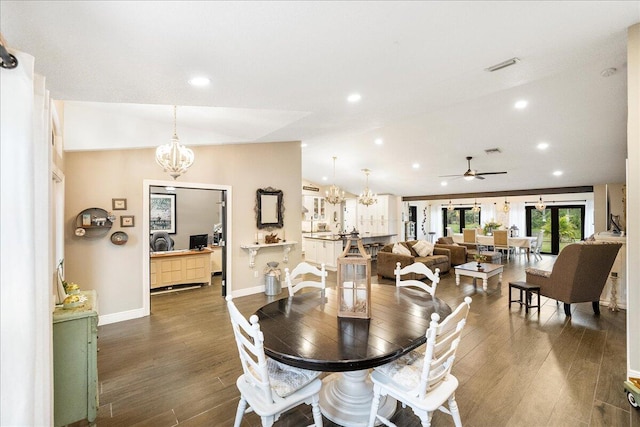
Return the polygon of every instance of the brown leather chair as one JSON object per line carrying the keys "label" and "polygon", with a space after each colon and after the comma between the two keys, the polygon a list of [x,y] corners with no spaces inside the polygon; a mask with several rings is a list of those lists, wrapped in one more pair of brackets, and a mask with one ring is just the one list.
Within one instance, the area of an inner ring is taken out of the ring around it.
{"label": "brown leather chair", "polygon": [[583,242],[568,245],[559,253],[551,272],[532,268],[525,269],[527,283],[540,286],[540,294],[564,303],[565,315],[571,316],[570,303],[592,302],[595,315],[600,314],[599,305],[600,296],[605,285],[618,252],[622,245],[617,243],[589,242]]}

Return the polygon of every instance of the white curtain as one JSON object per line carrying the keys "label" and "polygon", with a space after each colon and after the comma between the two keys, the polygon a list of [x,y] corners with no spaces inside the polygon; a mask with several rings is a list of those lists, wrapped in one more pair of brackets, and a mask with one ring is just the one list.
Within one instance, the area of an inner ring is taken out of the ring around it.
{"label": "white curtain", "polygon": [[34,74],[34,58],[27,54],[11,52],[19,61],[18,67],[12,70],[0,69],[0,130],[0,209],[1,213],[0,254],[0,329],[0,426],[52,426],[52,377],[51,274],[53,268],[49,266],[50,241],[50,182],[51,178],[48,110],[49,100],[44,85],[44,79]]}

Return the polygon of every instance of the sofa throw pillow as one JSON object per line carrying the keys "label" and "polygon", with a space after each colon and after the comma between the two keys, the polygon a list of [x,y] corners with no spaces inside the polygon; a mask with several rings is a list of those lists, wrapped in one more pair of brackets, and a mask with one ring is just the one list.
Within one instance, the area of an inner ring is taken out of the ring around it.
{"label": "sofa throw pillow", "polygon": [[414,244],[413,247],[420,257],[425,257],[433,255],[434,245],[435,244],[422,240]]}
{"label": "sofa throw pillow", "polygon": [[402,255],[411,256],[411,254],[410,250],[400,243],[395,243],[392,249],[392,253]]}

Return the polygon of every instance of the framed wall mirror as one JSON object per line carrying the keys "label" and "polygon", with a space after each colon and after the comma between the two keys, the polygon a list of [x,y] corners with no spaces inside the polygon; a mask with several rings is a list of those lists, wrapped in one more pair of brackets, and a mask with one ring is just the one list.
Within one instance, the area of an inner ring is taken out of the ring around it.
{"label": "framed wall mirror", "polygon": [[271,187],[257,190],[256,201],[256,209],[257,229],[283,228],[283,214],[284,210],[283,201],[283,194],[282,190],[277,190]]}

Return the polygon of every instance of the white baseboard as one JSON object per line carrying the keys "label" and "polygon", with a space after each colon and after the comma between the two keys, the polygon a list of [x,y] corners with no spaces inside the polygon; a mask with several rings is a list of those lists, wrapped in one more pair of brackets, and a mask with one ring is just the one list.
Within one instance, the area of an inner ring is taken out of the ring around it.
{"label": "white baseboard", "polygon": [[264,285],[254,286],[256,287],[247,288],[235,291],[232,291],[232,297],[234,298],[246,296],[255,294],[260,293],[265,291],[265,287]]}
{"label": "white baseboard", "polygon": [[640,371],[637,371],[629,369],[628,373],[628,377],[631,378],[640,378]]}
{"label": "white baseboard", "polygon": [[101,326],[113,323],[144,317],[144,312],[143,308],[137,309],[105,315],[99,315],[99,321],[98,325]]}

